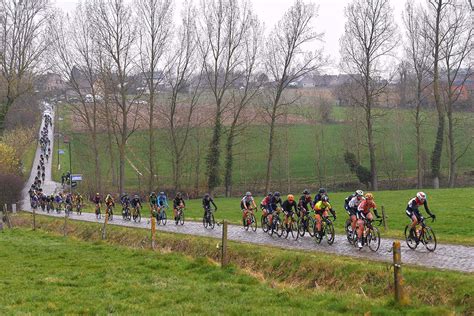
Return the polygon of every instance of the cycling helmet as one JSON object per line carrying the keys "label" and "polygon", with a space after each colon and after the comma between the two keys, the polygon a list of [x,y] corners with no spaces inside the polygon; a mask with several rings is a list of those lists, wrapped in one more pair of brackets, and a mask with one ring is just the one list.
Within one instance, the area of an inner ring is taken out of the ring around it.
{"label": "cycling helmet", "polygon": [[356,196],[363,196],[364,194],[365,193],[361,190],[356,190],[355,192]]}
{"label": "cycling helmet", "polygon": [[246,192],[245,196],[246,195],[248,197],[252,196],[252,193],[250,192]]}
{"label": "cycling helmet", "polygon": [[157,194],[155,192],[151,192],[151,195],[154,196]]}
{"label": "cycling helmet", "polygon": [[274,194],[274,196],[279,197],[280,196],[280,192],[276,191]]}
{"label": "cycling helmet", "polygon": [[426,199],[426,194],[423,192],[418,192],[416,195],[417,199],[422,202],[424,202]]}
{"label": "cycling helmet", "polygon": [[306,195],[310,194],[310,191],[307,189],[306,188],[303,192],[304,195]]}
{"label": "cycling helmet", "polygon": [[272,196],[274,194],[272,192],[268,192],[267,195],[268,196]]}
{"label": "cycling helmet", "polygon": [[161,195],[165,195],[165,193],[163,192],[158,193]]}
{"label": "cycling helmet", "polygon": [[329,199],[327,195],[323,195],[321,199],[322,201],[327,203],[328,201],[329,203]]}
{"label": "cycling helmet", "polygon": [[176,197],[181,198],[181,192],[178,192],[176,195]]}
{"label": "cycling helmet", "polygon": [[210,195],[211,194],[207,193],[204,195],[204,199],[205,197],[206,199],[210,197]]}
{"label": "cycling helmet", "polygon": [[374,198],[373,194],[371,193],[366,193],[365,196],[366,199],[369,200],[373,200]]}
{"label": "cycling helmet", "polygon": [[318,192],[321,194],[323,194],[327,192],[325,188],[320,188]]}
{"label": "cycling helmet", "polygon": [[140,197],[136,194],[135,193],[134,198],[138,198]]}
{"label": "cycling helmet", "polygon": [[96,192],[96,196],[99,196],[101,194],[97,193]]}
{"label": "cycling helmet", "polygon": [[294,200],[294,196],[291,194],[290,193],[287,197],[287,198],[289,202],[293,202]]}

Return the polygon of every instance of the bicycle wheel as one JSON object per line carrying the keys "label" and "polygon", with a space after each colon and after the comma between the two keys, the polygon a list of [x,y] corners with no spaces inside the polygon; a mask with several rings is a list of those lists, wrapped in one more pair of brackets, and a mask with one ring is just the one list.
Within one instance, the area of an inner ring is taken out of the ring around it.
{"label": "bicycle wheel", "polygon": [[274,232],[278,237],[282,237],[284,229],[283,224],[279,218],[275,218],[277,219],[274,219]]}
{"label": "bicycle wheel", "polygon": [[210,221],[210,228],[213,229],[214,229],[215,225],[215,219],[213,214],[210,214],[210,219],[209,217]]}
{"label": "bicycle wheel", "polygon": [[251,228],[253,232],[256,232],[257,228],[257,222],[255,217],[252,213],[251,218]]}
{"label": "bicycle wheel", "polygon": [[379,249],[380,245],[380,235],[379,230],[375,227],[371,227],[369,230],[367,237],[367,241],[369,248],[370,249],[374,252],[375,252]]}
{"label": "bicycle wheel", "polygon": [[298,230],[297,231],[300,237],[303,237],[305,235],[307,222],[301,217],[299,219],[298,217],[297,226]]}
{"label": "bicycle wheel", "polygon": [[347,218],[345,225],[345,229],[346,235],[348,242],[352,244],[353,240],[353,233],[351,223],[350,217],[348,220]]}
{"label": "bicycle wheel", "polygon": [[268,221],[266,216],[262,215],[261,218],[261,225],[263,232],[268,232],[269,228],[268,225]]}
{"label": "bicycle wheel", "polygon": [[330,221],[326,223],[324,231],[324,234],[326,237],[328,244],[331,245],[334,243],[335,237],[335,232],[333,223]]}
{"label": "bicycle wheel", "polygon": [[300,237],[299,236],[298,226],[297,222],[293,219],[290,224],[290,231],[293,239],[296,240]]}
{"label": "bicycle wheel", "polygon": [[315,234],[314,233],[315,221],[313,217],[309,216],[306,228],[308,232],[311,237],[314,237]]}
{"label": "bicycle wheel", "polygon": [[435,251],[437,244],[437,242],[435,234],[431,227],[427,226],[426,226],[423,231],[422,236],[422,241],[428,251],[432,252]]}
{"label": "bicycle wheel", "polygon": [[203,220],[202,218],[204,228],[207,229],[207,228],[209,224],[208,216],[207,213],[204,217],[203,215]]}
{"label": "bicycle wheel", "polygon": [[179,223],[181,226],[184,225],[184,213],[182,210],[179,217]]}
{"label": "bicycle wheel", "polygon": [[409,225],[408,224],[405,228],[405,239],[407,244],[410,249],[414,250],[417,248],[418,244],[413,235],[414,235],[411,229],[411,226]]}
{"label": "bicycle wheel", "polygon": [[322,227],[320,228],[322,228],[320,232],[319,233],[316,224],[316,220],[314,223],[313,229],[314,233],[314,237],[317,244],[320,244],[322,240],[323,236],[324,229],[323,225],[325,224],[323,222],[321,223]]}
{"label": "bicycle wheel", "polygon": [[247,214],[243,220],[243,226],[246,231],[248,231],[248,230],[250,226],[250,220],[251,220],[249,215],[247,212]]}
{"label": "bicycle wheel", "polygon": [[161,212],[161,223],[165,226],[167,222],[167,218],[166,211],[163,209]]}

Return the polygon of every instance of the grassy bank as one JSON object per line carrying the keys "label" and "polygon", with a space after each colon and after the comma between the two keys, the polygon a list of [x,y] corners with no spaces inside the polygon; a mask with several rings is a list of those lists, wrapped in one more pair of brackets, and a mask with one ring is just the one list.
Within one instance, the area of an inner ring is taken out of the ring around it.
{"label": "grassy bank", "polygon": [[[470,226],[474,219],[474,202],[472,198],[473,188],[468,188],[454,189],[427,190],[430,208],[437,215],[437,221],[433,223],[429,219],[429,223],[434,230],[440,243],[454,243],[474,245],[474,232]],[[382,191],[374,193],[380,216],[383,204],[387,217],[388,231],[382,230],[382,237],[403,238],[404,229],[409,220],[405,213],[406,205],[409,199],[413,197],[416,192],[415,190],[402,190],[398,191]],[[241,224],[240,199],[236,198],[215,198],[219,210],[214,214],[217,220],[226,219],[235,224]],[[338,233],[344,233],[344,224],[347,216],[343,206],[344,199],[349,193],[330,193],[331,202],[337,213],[338,219],[334,222]],[[201,200],[188,200],[185,215],[188,220],[201,220],[203,214]],[[149,206],[145,203],[144,215],[149,216]],[[85,211],[93,213],[93,208],[90,204]],[[115,212],[118,216],[121,210],[118,206]],[[257,206],[262,197],[256,198]],[[170,218],[172,214],[170,210],[167,217]],[[422,207],[422,214],[426,214]],[[261,213],[257,212],[258,219]]]}
{"label": "grassy bank", "polygon": [[[407,294],[410,298],[409,306],[399,307],[392,302],[391,272],[386,264],[357,259],[239,244],[231,242],[229,246],[230,267],[222,270],[213,263],[218,257],[215,240],[161,233],[158,239],[158,252],[136,248],[147,248],[149,244],[148,231],[110,227],[107,243],[99,242],[100,236],[98,225],[90,223],[70,223],[69,239],[56,236],[62,229],[62,221],[38,216],[39,232],[32,232],[21,228],[0,234],[0,264],[9,268],[0,270],[0,290],[5,294],[0,299],[0,314],[33,313],[111,313],[180,314],[184,313],[213,314],[219,313],[232,314],[291,313],[295,314],[336,313],[360,314],[370,311],[375,314],[447,314],[452,312],[467,313],[474,311],[473,275],[408,267],[404,268]],[[27,214],[14,218],[15,225],[29,225]],[[88,243],[79,240],[93,241]]]}

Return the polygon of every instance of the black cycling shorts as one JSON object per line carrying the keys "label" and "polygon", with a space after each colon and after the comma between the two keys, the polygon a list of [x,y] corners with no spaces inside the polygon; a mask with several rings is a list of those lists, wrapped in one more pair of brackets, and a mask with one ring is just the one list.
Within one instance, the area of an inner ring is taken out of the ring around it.
{"label": "black cycling shorts", "polygon": [[407,207],[406,212],[407,216],[411,219],[412,219],[412,216],[415,215],[419,223],[423,218],[423,217],[419,212],[419,210],[415,210],[408,208]]}

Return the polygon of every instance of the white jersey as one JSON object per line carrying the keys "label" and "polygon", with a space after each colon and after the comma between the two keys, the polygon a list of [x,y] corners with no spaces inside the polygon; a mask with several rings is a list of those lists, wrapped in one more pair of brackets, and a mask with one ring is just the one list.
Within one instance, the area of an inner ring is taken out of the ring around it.
{"label": "white jersey", "polygon": [[364,198],[353,197],[349,202],[348,204],[350,208],[357,208],[359,205],[364,199]]}

